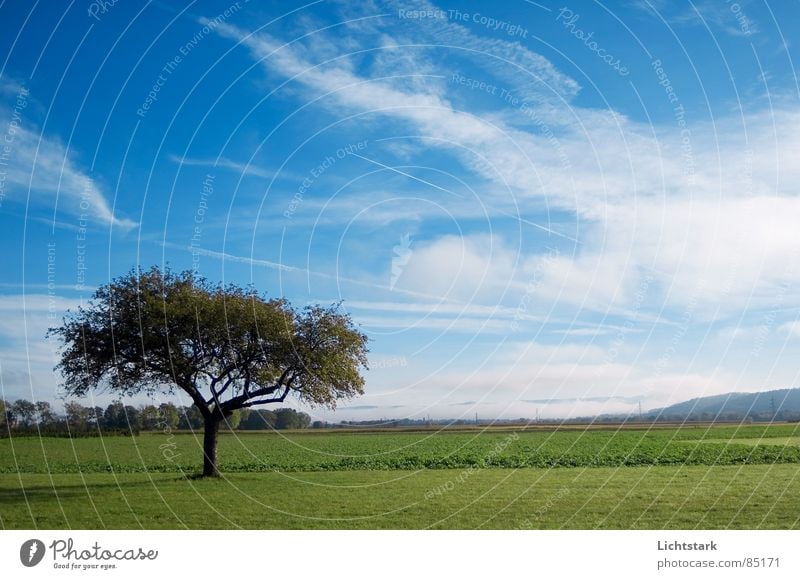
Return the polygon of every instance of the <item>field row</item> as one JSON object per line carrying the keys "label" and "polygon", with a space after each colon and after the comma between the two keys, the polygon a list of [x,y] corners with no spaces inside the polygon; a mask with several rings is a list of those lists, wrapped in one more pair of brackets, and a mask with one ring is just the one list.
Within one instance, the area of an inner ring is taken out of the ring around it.
{"label": "field row", "polygon": [[[248,435],[224,434],[220,438],[219,461],[222,472],[397,470],[464,468],[599,467],[675,465],[726,465],[800,463],[800,433],[796,425],[776,426],[716,427],[700,429],[593,431],[513,432],[307,433]],[[21,438],[0,440],[0,473],[131,473],[144,472],[183,473],[195,471],[202,460],[201,437],[190,434],[149,434],[136,437],[84,438]]]}

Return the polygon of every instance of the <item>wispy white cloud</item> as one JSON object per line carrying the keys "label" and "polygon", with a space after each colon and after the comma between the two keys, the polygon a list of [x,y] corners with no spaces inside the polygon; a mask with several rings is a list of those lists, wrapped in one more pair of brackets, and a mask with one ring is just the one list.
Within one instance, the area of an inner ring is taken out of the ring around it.
{"label": "wispy white cloud", "polygon": [[214,159],[200,159],[196,158],[182,157],[175,155],[169,155],[169,160],[181,166],[191,166],[226,169],[238,174],[252,176],[270,180],[279,175],[288,178],[297,178],[294,174],[283,172],[279,174],[272,170],[266,169],[252,163],[244,163],[221,157]]}
{"label": "wispy white cloud", "polygon": [[7,201],[26,203],[29,198],[34,205],[55,208],[54,217],[59,209],[76,218],[84,216],[88,223],[96,221],[105,226],[110,225],[125,232],[138,225],[131,220],[115,216],[97,181],[80,168],[73,155],[56,137],[44,135],[34,129],[24,112],[29,103],[27,95],[18,99],[15,108],[0,108],[0,117],[9,149],[6,163],[4,167],[7,193]]}
{"label": "wispy white cloud", "polygon": [[785,334],[794,338],[800,337],[800,322],[795,321],[782,324],[779,328],[779,332]]}
{"label": "wispy white cloud", "polygon": [[[446,47],[456,47],[460,54],[479,70],[499,78],[522,102],[535,102],[560,107],[574,98],[580,90],[579,82],[561,72],[545,57],[528,49],[517,40],[499,38],[487,31],[483,35],[479,29],[471,29],[448,18],[422,18],[405,20],[397,19],[396,24],[406,24],[405,32],[413,42],[421,35],[433,43]],[[391,10],[394,18],[402,10],[407,12],[414,10],[424,13],[434,13],[441,8],[425,0],[388,0],[383,4]]]}
{"label": "wispy white cloud", "polygon": [[593,337],[607,335],[617,331],[632,332],[641,332],[642,330],[634,328],[630,329],[619,326],[601,326],[597,327],[588,327],[561,329],[553,330],[553,333],[566,336],[579,337]]}
{"label": "wispy white cloud", "polygon": [[687,5],[671,3],[666,0],[637,0],[631,4],[647,13],[656,15],[672,26],[706,26],[715,31],[722,31],[732,36],[745,37],[753,35],[760,32],[760,28],[753,15],[752,4],[749,0],[741,0],[737,2],[721,2],[713,0],[696,0]]}
{"label": "wispy white cloud", "polygon": [[358,321],[367,330],[401,330],[405,332],[420,330],[429,330],[441,333],[453,334],[462,333],[473,335],[480,334],[484,335],[493,334],[508,335],[511,331],[511,326],[508,320],[488,318],[483,319],[471,317],[443,317],[431,316],[415,317],[358,315]]}
{"label": "wispy white cloud", "polygon": [[747,8],[751,3],[747,0],[741,0],[737,2],[717,2],[713,0],[704,0],[693,3],[683,11],[669,18],[670,24],[680,24],[709,26],[716,30],[720,30],[733,36],[747,37],[760,32],[758,24],[753,18],[752,10]]}
{"label": "wispy white cloud", "polygon": [[[522,315],[518,310],[498,305],[494,306],[487,306],[466,302],[462,303],[442,302],[427,303],[419,302],[381,302],[357,300],[350,300],[346,302],[348,308],[358,310],[428,314],[449,315],[490,316],[500,316],[504,317]],[[541,319],[525,315],[531,319]]]}
{"label": "wispy white cloud", "polygon": [[[558,123],[559,145],[533,132],[517,128],[501,119],[494,123],[454,109],[446,97],[433,90],[415,92],[357,75],[352,68],[330,63],[319,65],[305,59],[309,53],[264,34],[251,35],[226,24],[217,31],[247,46],[268,70],[289,77],[327,96],[340,106],[409,122],[423,135],[437,136],[428,143],[452,151],[477,173],[502,188],[483,201],[494,208],[526,206],[546,198],[550,206],[575,213],[582,223],[584,247],[570,256],[563,255],[545,265],[539,295],[596,308],[631,302],[645,270],[653,273],[669,292],[656,297],[677,307],[696,298],[698,279],[709,279],[709,287],[701,291],[700,302],[716,307],[715,291],[727,291],[725,305],[735,309],[750,302],[752,292],[766,300],[782,280],[800,280],[800,272],[786,271],[786,252],[795,240],[789,223],[800,207],[791,184],[800,182],[800,166],[790,160],[800,147],[800,137],[792,131],[797,115],[787,111],[753,113],[693,128],[688,153],[677,128],[639,124],[618,114],[573,107],[552,117]],[[491,284],[514,279],[503,253],[493,256]],[[472,296],[474,279],[462,276],[465,286],[451,289]],[[426,269],[445,281],[441,291],[451,291],[446,275],[431,267]],[[740,243],[742,230],[751,233],[747,243]],[[433,259],[451,274],[449,262]],[[730,251],[731,243],[742,245],[742,252]],[[535,267],[537,257],[521,261]],[[473,151],[464,154],[465,142]]]}

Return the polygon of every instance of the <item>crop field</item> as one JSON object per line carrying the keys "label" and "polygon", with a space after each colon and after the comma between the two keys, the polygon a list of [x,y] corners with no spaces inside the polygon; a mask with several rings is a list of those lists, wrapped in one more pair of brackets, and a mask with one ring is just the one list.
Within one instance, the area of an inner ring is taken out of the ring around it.
{"label": "crop field", "polygon": [[[723,465],[800,463],[800,448],[795,441],[800,425],[688,427],[670,429],[564,430],[519,431],[505,429],[499,432],[493,430],[398,432],[299,432],[227,433],[221,436],[219,451],[221,471],[229,472],[380,470],[407,470],[452,468],[601,467],[668,465]],[[78,438],[42,438],[28,437],[0,440],[0,473],[107,473],[167,472],[192,474],[201,461],[201,436],[189,433],[169,434],[148,433],[135,437]]]}
{"label": "crop field", "polygon": [[191,433],[149,433],[134,437],[78,438],[17,438],[0,440],[0,522],[3,528],[546,528],[800,528],[800,428],[797,424],[735,426],[603,429],[480,429],[455,431],[379,432],[310,431],[222,434],[218,455],[223,476],[220,480],[194,479],[201,460],[201,437]]}

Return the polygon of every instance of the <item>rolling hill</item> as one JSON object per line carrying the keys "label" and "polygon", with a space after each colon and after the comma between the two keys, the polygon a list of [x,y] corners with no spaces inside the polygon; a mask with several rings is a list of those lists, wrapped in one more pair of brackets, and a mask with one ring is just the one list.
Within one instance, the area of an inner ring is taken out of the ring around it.
{"label": "rolling hill", "polygon": [[735,419],[749,417],[760,420],[792,420],[800,418],[800,388],[775,390],[755,393],[730,393],[719,395],[695,398],[663,408],[652,410],[646,413],[648,417],[668,417],[696,419],[705,418]]}

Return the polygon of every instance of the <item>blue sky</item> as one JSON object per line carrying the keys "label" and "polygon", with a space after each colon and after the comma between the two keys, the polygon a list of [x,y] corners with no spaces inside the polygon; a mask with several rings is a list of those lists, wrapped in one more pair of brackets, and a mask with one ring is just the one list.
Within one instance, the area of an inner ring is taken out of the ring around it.
{"label": "blue sky", "polygon": [[519,2],[230,2],[64,3],[6,2],[0,6],[0,241],[4,250],[0,292],[0,374],[3,398],[57,399],[56,346],[43,335],[65,312],[90,298],[93,288],[137,265],[166,264],[287,297],[297,304],[340,301],[372,339],[366,395],[332,412],[306,408],[318,418],[471,417],[571,416],[652,408],[696,396],[797,386],[796,348],[800,347],[800,237],[799,90],[795,70],[800,9],[791,3],[662,1],[542,3]]}

